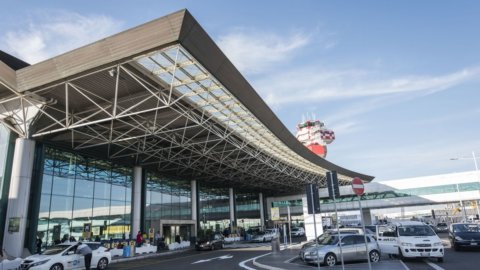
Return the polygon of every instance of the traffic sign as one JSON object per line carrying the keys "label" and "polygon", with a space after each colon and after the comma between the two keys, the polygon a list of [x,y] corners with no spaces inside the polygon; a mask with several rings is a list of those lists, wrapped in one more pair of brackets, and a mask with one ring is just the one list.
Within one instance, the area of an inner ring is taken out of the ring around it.
{"label": "traffic sign", "polygon": [[360,196],[364,194],[364,186],[363,182],[359,177],[355,177],[352,181],[352,187],[353,191],[356,195]]}

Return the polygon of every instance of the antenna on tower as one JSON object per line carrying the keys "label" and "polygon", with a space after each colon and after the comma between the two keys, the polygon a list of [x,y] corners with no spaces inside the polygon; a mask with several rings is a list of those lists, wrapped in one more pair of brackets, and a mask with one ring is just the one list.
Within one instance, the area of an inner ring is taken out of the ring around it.
{"label": "antenna on tower", "polygon": [[305,121],[305,116],[306,115],[302,114],[302,123],[306,122]]}

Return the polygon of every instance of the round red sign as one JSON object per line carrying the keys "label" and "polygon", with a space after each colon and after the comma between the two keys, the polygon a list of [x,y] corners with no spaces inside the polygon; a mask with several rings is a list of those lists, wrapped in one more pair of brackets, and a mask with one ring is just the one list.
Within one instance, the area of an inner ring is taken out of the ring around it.
{"label": "round red sign", "polygon": [[358,177],[354,177],[352,181],[352,187],[353,191],[356,195],[360,196],[364,194],[364,186],[363,181]]}

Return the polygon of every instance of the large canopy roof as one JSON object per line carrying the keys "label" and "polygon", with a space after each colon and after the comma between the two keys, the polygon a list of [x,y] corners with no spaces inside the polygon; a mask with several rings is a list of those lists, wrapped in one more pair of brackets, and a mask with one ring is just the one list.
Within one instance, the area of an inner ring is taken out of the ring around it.
{"label": "large canopy roof", "polygon": [[213,185],[230,186],[285,194],[301,191],[306,183],[325,185],[325,173],[332,170],[337,171],[341,184],[347,184],[355,175],[369,182],[373,177],[348,170],[315,155],[302,145],[280,121],[187,10],[182,10],[37,64],[15,70],[0,61],[0,121],[20,135],[103,157],[120,163],[143,166],[164,173],[207,182]]}

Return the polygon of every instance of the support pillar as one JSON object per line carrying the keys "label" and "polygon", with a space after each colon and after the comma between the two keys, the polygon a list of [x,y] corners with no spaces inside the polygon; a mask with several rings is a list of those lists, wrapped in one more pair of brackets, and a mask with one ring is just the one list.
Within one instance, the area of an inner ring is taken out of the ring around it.
{"label": "support pillar", "polygon": [[363,208],[362,211],[363,221],[366,223],[363,225],[372,225],[372,219],[371,212],[369,208]]}
{"label": "support pillar", "polygon": [[265,216],[264,209],[264,202],[263,193],[259,193],[259,199],[260,215],[260,225],[263,231],[264,227]]}
{"label": "support pillar", "polygon": [[142,166],[135,166],[133,172],[134,172],[133,183],[133,196],[132,200],[133,204],[132,213],[131,212],[132,218],[131,235],[131,239],[134,239],[140,230],[141,218],[141,210],[142,204],[141,206],[142,182]]}
{"label": "support pillar", "polygon": [[323,232],[323,227],[322,218],[320,213],[316,213],[315,216],[315,222],[314,224],[314,215],[312,214],[308,214],[308,204],[307,199],[308,199],[305,195],[303,198],[302,196],[303,214],[304,218],[305,232],[307,240],[307,241],[314,240],[315,238],[315,226],[313,225],[316,223],[316,226],[317,236],[321,235]]}
{"label": "support pillar", "polygon": [[195,180],[191,180],[191,218],[194,222],[195,220],[195,225],[193,226],[193,230],[192,234],[193,236],[197,236],[197,232],[198,228],[197,229],[198,223],[198,200],[197,181]]}
{"label": "support pillar", "polygon": [[3,248],[8,255],[15,257],[22,257],[26,235],[26,231],[28,208],[30,196],[31,178],[32,179],[35,148],[35,141],[22,138],[17,138],[15,144],[15,149],[13,159],[11,177],[5,228],[4,235]]}
{"label": "support pillar", "polygon": [[234,192],[233,188],[229,188],[229,202],[230,208],[229,206],[230,212],[230,230],[232,234],[233,232],[233,227],[237,225],[235,215],[236,217],[235,210],[235,199]]}

